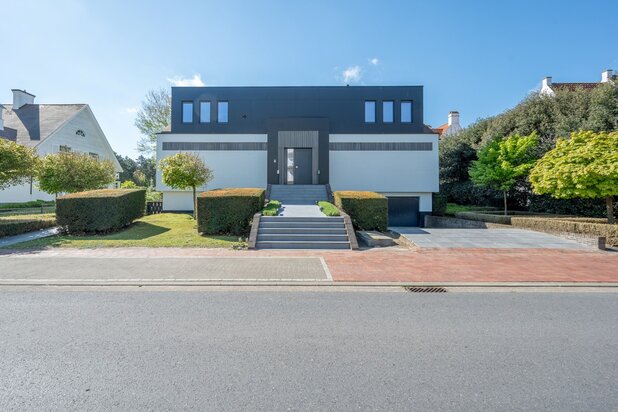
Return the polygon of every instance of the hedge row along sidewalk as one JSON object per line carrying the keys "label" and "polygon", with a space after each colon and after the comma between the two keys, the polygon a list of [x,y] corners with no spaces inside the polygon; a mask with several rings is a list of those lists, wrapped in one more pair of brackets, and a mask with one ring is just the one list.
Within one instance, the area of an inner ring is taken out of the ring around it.
{"label": "hedge row along sidewalk", "polygon": [[226,234],[242,236],[248,234],[250,225],[254,214],[260,211],[264,207],[265,197],[265,190],[254,188],[232,188],[230,189],[218,189],[200,193],[197,198],[197,210],[198,232],[206,234]]}
{"label": "hedge row along sidewalk", "polygon": [[33,215],[21,215],[4,217],[0,217],[0,237],[11,236],[48,228],[56,226],[56,220],[54,214],[37,214]]}
{"label": "hedge row along sidewalk", "polygon": [[334,194],[335,205],[340,209],[344,210],[350,217],[354,228],[358,230],[375,230],[385,232],[388,228],[388,201],[386,197],[375,192],[361,191],[336,191]]}
{"label": "hedge row along sidewalk", "polygon": [[105,233],[122,229],[144,215],[146,190],[142,189],[104,189],[75,193],[62,196],[57,199],[56,214],[58,225],[70,233]]}

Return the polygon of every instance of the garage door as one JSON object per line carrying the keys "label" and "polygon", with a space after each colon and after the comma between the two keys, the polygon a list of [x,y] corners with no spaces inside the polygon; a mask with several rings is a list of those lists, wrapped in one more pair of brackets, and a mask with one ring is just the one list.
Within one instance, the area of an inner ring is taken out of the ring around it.
{"label": "garage door", "polygon": [[419,197],[388,197],[388,210],[389,226],[419,226]]}

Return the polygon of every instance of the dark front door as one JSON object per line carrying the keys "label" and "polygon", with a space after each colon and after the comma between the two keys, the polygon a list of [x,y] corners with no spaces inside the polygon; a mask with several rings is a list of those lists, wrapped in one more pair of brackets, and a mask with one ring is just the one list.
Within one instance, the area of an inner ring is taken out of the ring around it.
{"label": "dark front door", "polygon": [[388,225],[396,227],[408,227],[412,226],[414,227],[419,226],[419,197],[392,197],[388,196]]}
{"label": "dark front door", "polygon": [[312,149],[308,148],[294,148],[294,169],[293,171],[294,175],[293,179],[294,184],[299,184],[308,185],[312,184]]}

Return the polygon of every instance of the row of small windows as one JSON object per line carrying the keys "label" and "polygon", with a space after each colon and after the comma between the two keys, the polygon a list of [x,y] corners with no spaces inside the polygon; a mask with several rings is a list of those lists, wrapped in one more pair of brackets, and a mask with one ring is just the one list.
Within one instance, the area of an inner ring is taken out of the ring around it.
{"label": "row of small windows", "polygon": [[[394,123],[394,110],[395,102],[391,100],[382,101],[382,123]],[[412,101],[400,101],[400,123],[412,123]],[[376,101],[365,101],[365,123],[376,123]]]}
{"label": "row of small windows", "polygon": [[[211,123],[211,101],[199,101],[199,123]],[[182,102],[182,123],[193,123],[194,111],[194,103],[190,101]],[[228,123],[228,101],[219,101],[217,104],[217,123]]]}

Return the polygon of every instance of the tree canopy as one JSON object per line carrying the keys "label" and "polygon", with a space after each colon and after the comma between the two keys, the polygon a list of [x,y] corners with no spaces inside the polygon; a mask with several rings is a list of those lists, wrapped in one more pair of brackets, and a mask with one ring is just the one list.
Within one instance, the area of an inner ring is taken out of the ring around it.
{"label": "tree canopy", "polygon": [[161,88],[157,90],[149,90],[137,113],[135,121],[135,125],[143,136],[138,142],[138,151],[148,156],[152,155],[156,150],[156,134],[164,130],[171,122],[171,96],[166,89]]}
{"label": "tree canopy", "polygon": [[112,162],[106,159],[102,160],[97,159],[87,154],[68,152],[63,152],[59,153],[46,155],[42,160],[38,168],[37,175],[38,186],[44,191],[51,194],[68,193],[72,193],[101,188],[110,184],[115,181],[115,170]]}
{"label": "tree canopy", "polygon": [[197,213],[196,200],[196,188],[202,186],[211,181],[213,177],[213,173],[205,164],[198,155],[191,153],[178,153],[174,155],[164,158],[160,162],[162,172],[163,182],[167,185],[173,188],[183,190],[191,188],[193,192],[194,212],[194,217]]}
{"label": "tree canopy", "polygon": [[30,179],[35,175],[38,158],[35,149],[6,139],[0,138],[0,189],[4,189],[10,186],[22,184]]}
{"label": "tree canopy", "polygon": [[613,196],[618,195],[618,132],[601,132],[581,131],[571,134],[570,139],[558,139],[555,148],[547,152],[537,163],[530,173],[529,179],[536,194],[548,194],[556,198],[568,199],[573,198],[604,198],[607,202],[608,221],[613,222]]}
{"label": "tree canopy", "polygon": [[536,160],[535,151],[539,141],[537,133],[533,132],[529,136],[512,135],[504,139],[494,139],[478,152],[478,160],[474,161],[469,171],[472,181],[477,185],[499,190],[504,193],[504,199],[505,215],[507,212],[506,196],[507,191],[511,190],[520,178],[526,175],[533,166]]}

